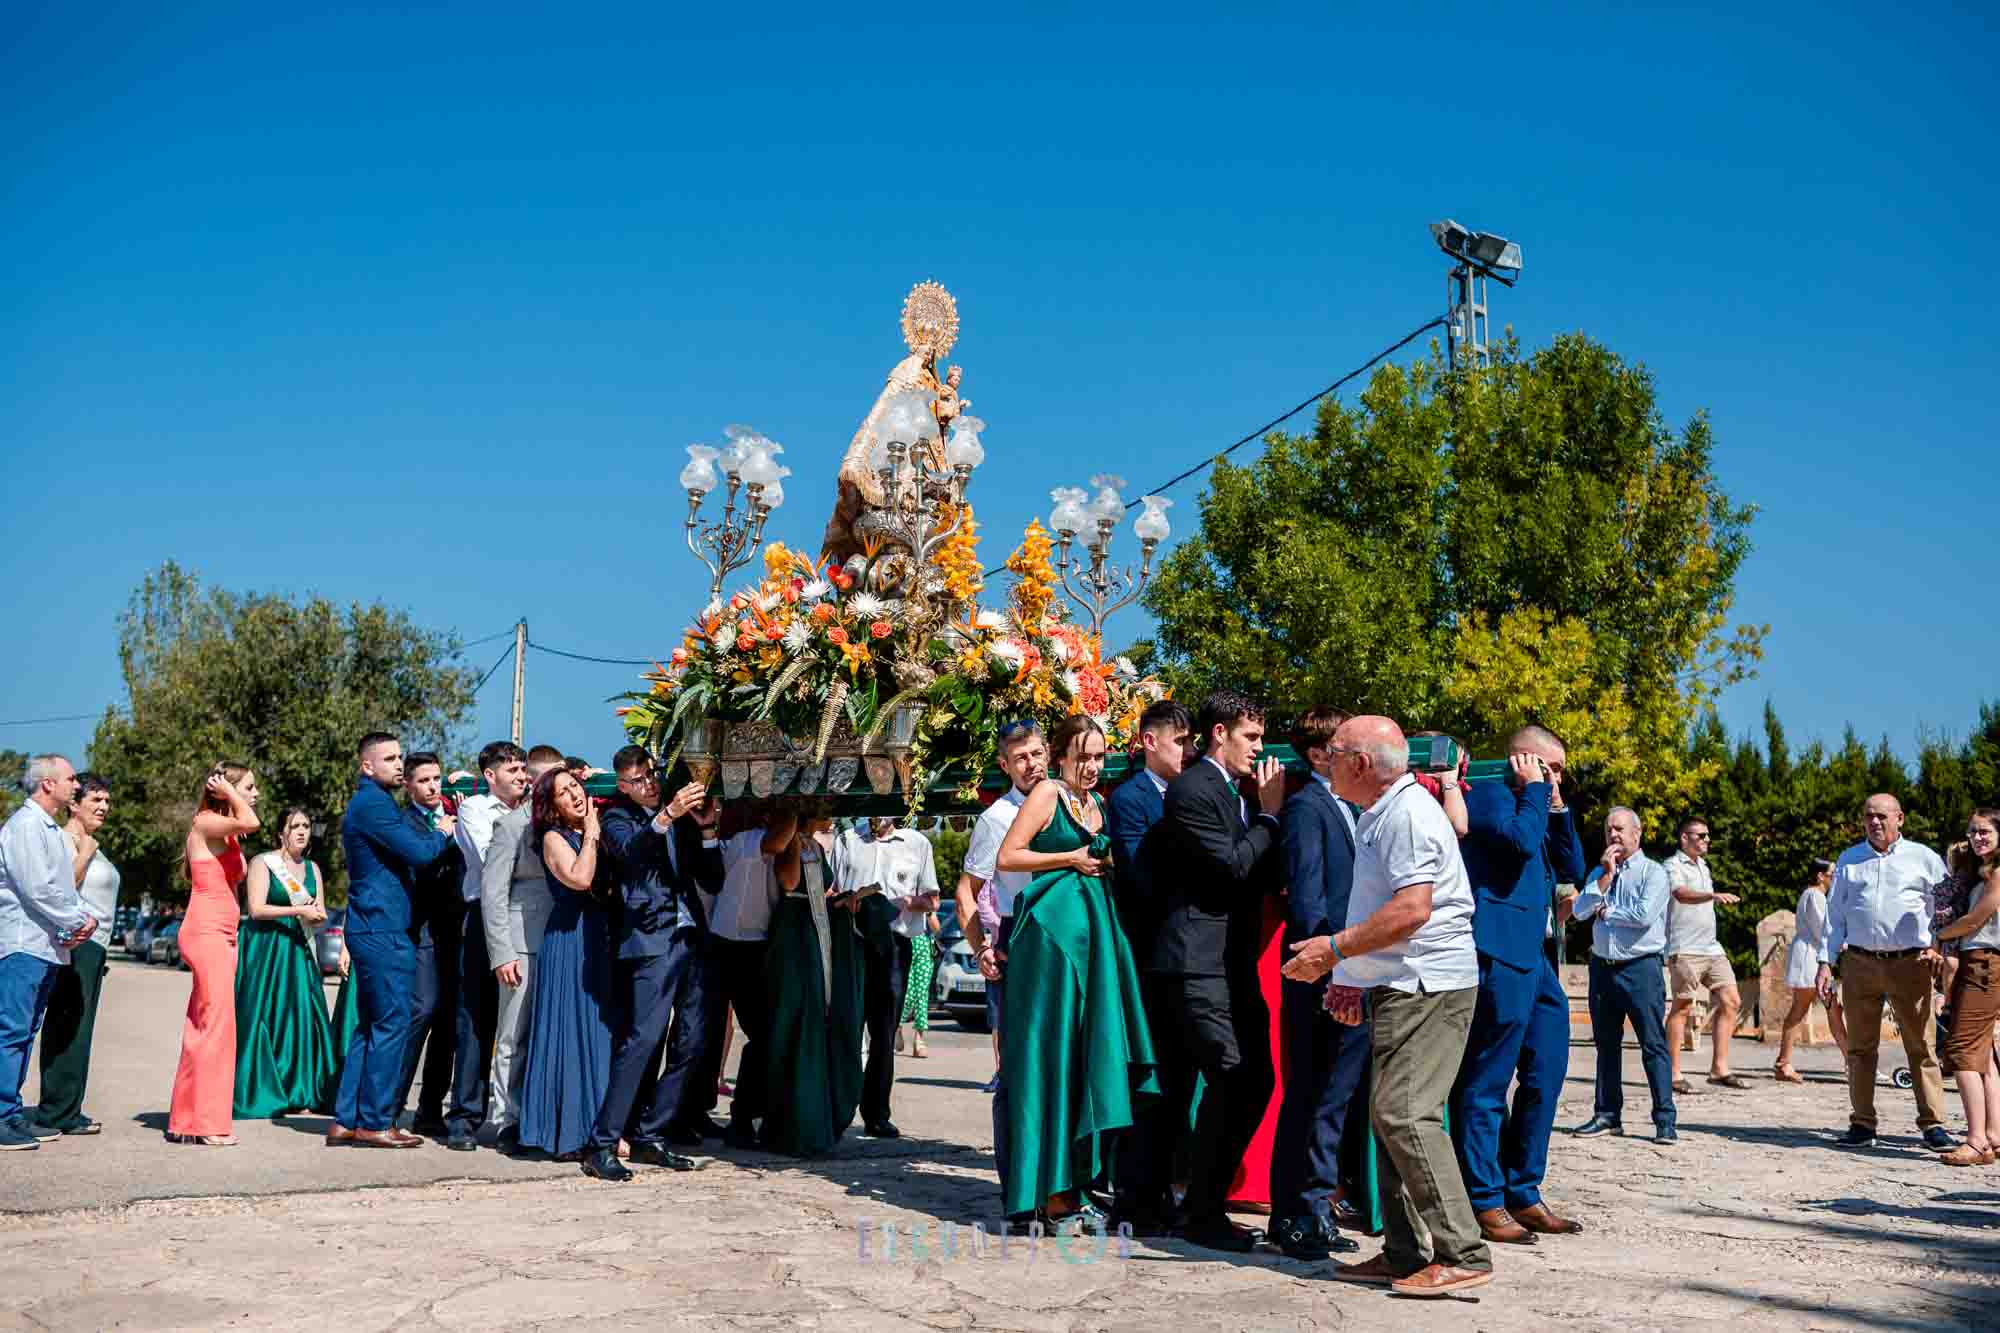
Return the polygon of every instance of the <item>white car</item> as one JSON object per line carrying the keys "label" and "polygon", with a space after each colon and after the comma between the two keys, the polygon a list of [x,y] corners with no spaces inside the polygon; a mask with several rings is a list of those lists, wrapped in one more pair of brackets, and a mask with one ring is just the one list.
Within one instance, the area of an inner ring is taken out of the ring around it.
{"label": "white car", "polygon": [[955,921],[946,921],[938,942],[942,952],[934,970],[932,984],[932,1010],[943,1010],[964,1026],[980,1031],[987,1030],[986,982],[978,968],[972,951]]}

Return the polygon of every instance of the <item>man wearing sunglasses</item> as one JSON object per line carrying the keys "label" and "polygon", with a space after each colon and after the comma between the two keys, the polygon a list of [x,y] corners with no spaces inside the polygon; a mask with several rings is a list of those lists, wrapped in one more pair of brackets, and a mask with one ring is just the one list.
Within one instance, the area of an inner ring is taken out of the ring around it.
{"label": "man wearing sunglasses", "polygon": [[1742,1003],[1731,965],[1717,935],[1716,905],[1731,906],[1740,901],[1737,895],[1716,892],[1707,856],[1712,838],[1707,822],[1697,817],[1684,820],[1679,828],[1679,851],[1664,862],[1671,890],[1667,928],[1668,970],[1672,988],[1671,1005],[1666,1022],[1674,1092],[1692,1095],[1694,1086],[1682,1076],[1680,1066],[1683,1043],[1695,1001],[1705,988],[1713,1011],[1711,1067],[1708,1084],[1742,1091],[1749,1084],[1729,1068],[1730,1041]]}

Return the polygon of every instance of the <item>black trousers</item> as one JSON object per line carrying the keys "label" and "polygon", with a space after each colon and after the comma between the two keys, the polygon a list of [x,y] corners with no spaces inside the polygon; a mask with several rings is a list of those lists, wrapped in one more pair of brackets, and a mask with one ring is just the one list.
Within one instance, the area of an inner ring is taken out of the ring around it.
{"label": "black trousers", "polygon": [[[1285,1064],[1284,1093],[1275,1130],[1269,1177],[1270,1200],[1273,1220],[1329,1214],[1332,1196],[1341,1179],[1341,1145],[1349,1123],[1349,1109],[1369,1067],[1372,1041],[1367,1025],[1349,1026],[1332,1021],[1322,1010],[1323,985],[1284,980],[1281,995],[1281,1048]],[[1352,1122],[1354,1136],[1365,1141],[1370,1133],[1364,1100],[1360,1117]]]}
{"label": "black trousers", "polygon": [[[448,1131],[473,1136],[485,1121],[498,1017],[498,985],[490,964],[480,901],[465,904],[453,989],[455,1037],[452,1060],[451,1104],[446,1119]],[[430,1080],[427,1066],[426,1089]]]}
{"label": "black trousers", "polygon": [[[623,1020],[617,1035],[604,1098],[587,1145],[592,1148],[613,1148],[629,1127],[637,1130],[633,1141],[660,1139],[671,1118],[672,1107],[659,1096],[658,1061],[668,1033],[674,997],[688,956],[684,941],[676,937],[663,955],[614,959],[614,983]],[[638,1104],[641,1092],[651,1088],[645,1105]]]}
{"label": "black trousers", "polygon": [[895,1062],[894,1041],[904,1002],[908,973],[913,951],[911,938],[886,932],[886,937],[868,941],[864,948],[863,1012],[868,1039],[868,1053],[864,1070],[859,1110],[865,1126],[889,1121]]}
{"label": "black trousers", "polygon": [[457,939],[453,933],[440,943],[434,930],[431,943],[418,943],[415,948],[416,966],[411,998],[412,1014],[398,1079],[395,1106],[398,1117],[406,1107],[421,1065],[422,1075],[418,1095],[418,1119],[441,1119],[452,1082],[456,1037],[451,1015],[452,998],[457,991]]}
{"label": "black trousers", "polygon": [[1193,1174],[1182,1206],[1192,1222],[1222,1217],[1228,1187],[1249,1146],[1276,1082],[1269,1058],[1268,1015],[1253,971],[1235,978],[1149,974],[1143,982],[1163,1095],[1148,1116],[1131,1172],[1121,1172],[1120,1203],[1125,1206],[1125,1182],[1134,1185],[1132,1208],[1163,1207],[1168,1197],[1179,1127],[1187,1124],[1197,1074],[1204,1080],[1202,1112],[1195,1125],[1189,1156]]}
{"label": "black trousers", "polygon": [[687,961],[679,975],[673,1015],[657,1089],[645,1099],[655,1099],[669,1111],[669,1125],[678,1128],[698,1127],[717,1104],[716,1084],[720,1073],[721,1044],[728,1008],[720,976],[720,964],[714,938],[690,931],[687,942]]}
{"label": "black trousers", "polygon": [[734,1010],[742,1045],[732,1101],[731,1125],[745,1129],[764,1115],[767,1083],[768,1000],[765,972],[769,944],[765,940],[743,941],[718,938],[713,941],[717,955],[722,1007]]}
{"label": "black trousers", "polygon": [[73,948],[70,963],[56,969],[42,1028],[40,1052],[40,1102],[34,1116],[44,1128],[61,1129],[86,1120],[83,1109],[95,1020],[104,979],[108,973],[107,952],[100,944],[86,942]]}

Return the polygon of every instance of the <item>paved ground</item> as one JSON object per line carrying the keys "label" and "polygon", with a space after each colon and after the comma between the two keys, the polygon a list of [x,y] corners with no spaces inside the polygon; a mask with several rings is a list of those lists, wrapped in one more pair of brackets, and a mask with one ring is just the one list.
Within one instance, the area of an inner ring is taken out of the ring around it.
{"label": "paved ground", "polygon": [[[895,1105],[907,1137],[892,1143],[850,1139],[835,1156],[810,1163],[743,1153],[689,1175],[647,1171],[626,1187],[585,1180],[570,1167],[427,1149],[396,1154],[321,1148],[322,1120],[239,1124],[243,1145],[227,1151],[169,1147],[160,1139],[187,975],[114,964],[90,1105],[108,1131],[0,1162],[0,1328],[488,1328],[493,1327],[939,1329],[1544,1329],[1934,1329],[2000,1327],[2000,1168],[1950,1172],[1902,1136],[1864,1153],[1830,1146],[1845,1117],[1845,1092],[1835,1079],[1686,1098],[1680,1147],[1662,1150],[1636,1139],[1557,1140],[1550,1197],[1589,1222],[1587,1235],[1499,1253],[1499,1279],[1474,1303],[1415,1303],[1329,1281],[1330,1268],[1264,1255],[1231,1262],[1173,1243],[1131,1250],[1013,1246],[971,1255],[970,1224],[995,1214],[985,1038],[939,1027],[929,1061],[904,1063]],[[1576,1047],[1563,1124],[1588,1114],[1589,1051]],[[1910,1094],[1883,1089],[1884,1127],[1910,1136]],[[1741,1046],[1745,1073],[1767,1069],[1770,1048]],[[957,1224],[957,1257],[942,1253],[944,1223]],[[1646,1103],[1633,1061],[1627,1098]],[[898,1252],[885,1252],[888,1226],[901,1230]],[[913,1227],[926,1228],[923,1254],[911,1251]]]}

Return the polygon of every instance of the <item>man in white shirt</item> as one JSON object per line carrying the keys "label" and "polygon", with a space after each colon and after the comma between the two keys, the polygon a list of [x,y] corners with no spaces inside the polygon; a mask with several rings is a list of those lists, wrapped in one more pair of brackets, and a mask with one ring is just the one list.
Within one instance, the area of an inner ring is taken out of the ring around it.
{"label": "man in white shirt", "polygon": [[1932,933],[1932,890],[1948,873],[1934,850],[1902,838],[1903,811],[1896,796],[1881,792],[1866,799],[1862,815],[1864,839],[1840,854],[1828,892],[1828,956],[1817,972],[1820,995],[1830,995],[1837,975],[1848,1035],[1847,1063],[1851,1111],[1849,1129],[1839,1142],[1857,1147],[1874,1141],[1878,1124],[1874,1101],[1883,1004],[1892,1008],[1913,1077],[1919,1127],[1928,1148],[1945,1153],[1957,1142],[1943,1126],[1944,1102],[1940,1070],[1934,1048],[1934,977],[1941,960]]}
{"label": "man in white shirt", "polygon": [[771,804],[754,813],[752,825],[722,843],[723,887],[717,895],[710,924],[721,992],[716,1001],[733,1009],[743,1046],[732,1098],[729,1141],[732,1146],[748,1149],[757,1147],[755,1121],[764,1115],[768,1029],[765,971],[770,923],[780,894],[771,859],[793,841],[799,824],[796,810]]}
{"label": "man in white shirt", "polygon": [[1333,782],[1338,796],[1363,808],[1356,822],[1356,857],[1344,929],[1295,943],[1283,973],[1294,980],[1312,981],[1330,972],[1326,1004],[1334,1020],[1354,1026],[1363,1021],[1364,997],[1372,1012],[1374,1078],[1370,1120],[1382,1145],[1380,1185],[1386,1244],[1376,1259],[1335,1268],[1341,1280],[1386,1285],[1405,1295],[1442,1297],[1491,1282],[1492,1260],[1469,1201],[1442,1115],[1463,1057],[1478,993],[1479,971],[1472,926],[1474,896],[1448,815],[1408,773],[1408,742],[1395,722],[1380,716],[1353,718],[1333,734]]}
{"label": "man in white shirt", "polygon": [[[1027,795],[1047,777],[1048,746],[1037,724],[1031,718],[1003,724],[998,734],[998,763],[1010,781],[1010,789],[982,812],[972,832],[954,898],[959,921],[986,984],[988,1014],[997,1071],[987,1089],[995,1096],[992,1110],[996,1168],[1001,1178],[1003,1198],[1011,1159],[1004,1071],[998,1068],[1007,938],[1011,934],[1015,896],[1033,880],[1026,872],[999,872],[996,865],[999,850]],[[990,882],[1000,923],[990,940],[978,913],[978,894]]]}
{"label": "man in white shirt", "polygon": [[863,952],[863,1011],[869,1044],[859,1106],[865,1137],[894,1138],[900,1134],[890,1117],[890,1100],[894,1077],[894,1041],[903,1006],[915,935],[922,934],[928,914],[938,905],[939,891],[931,843],[919,830],[900,827],[892,817],[870,820],[866,869],[854,884],[841,884],[864,892],[856,911]]}
{"label": "man in white shirt", "polygon": [[69,961],[69,949],[90,939],[98,925],[77,890],[71,853],[53,816],[75,798],[79,783],[67,758],[47,753],[30,758],[20,780],[27,799],[0,828],[0,1150],[33,1150],[60,1133],[35,1124],[19,1098],[30,1055],[59,966]]}
{"label": "man in white shirt", "polygon": [[1750,1085],[1730,1070],[1730,1041],[1741,1007],[1740,993],[1728,958],[1718,939],[1715,908],[1739,903],[1738,895],[1716,892],[1707,856],[1711,838],[1708,822],[1697,817],[1683,820],[1679,832],[1680,850],[1664,862],[1671,893],[1667,924],[1667,965],[1671,986],[1671,1006],[1665,1023],[1674,1092],[1691,1095],[1695,1088],[1680,1074],[1682,1048],[1693,1005],[1704,988],[1709,994],[1713,1020],[1709,1084],[1741,1090]]}
{"label": "man in white shirt", "polygon": [[527,753],[508,740],[488,742],[477,759],[487,790],[459,801],[455,840],[463,858],[460,892],[462,917],[456,993],[453,997],[455,1033],[450,1107],[445,1116],[446,1148],[469,1152],[477,1146],[475,1137],[485,1121],[499,1011],[499,991],[489,953],[482,906],[484,863],[498,820],[524,802],[529,789]]}

